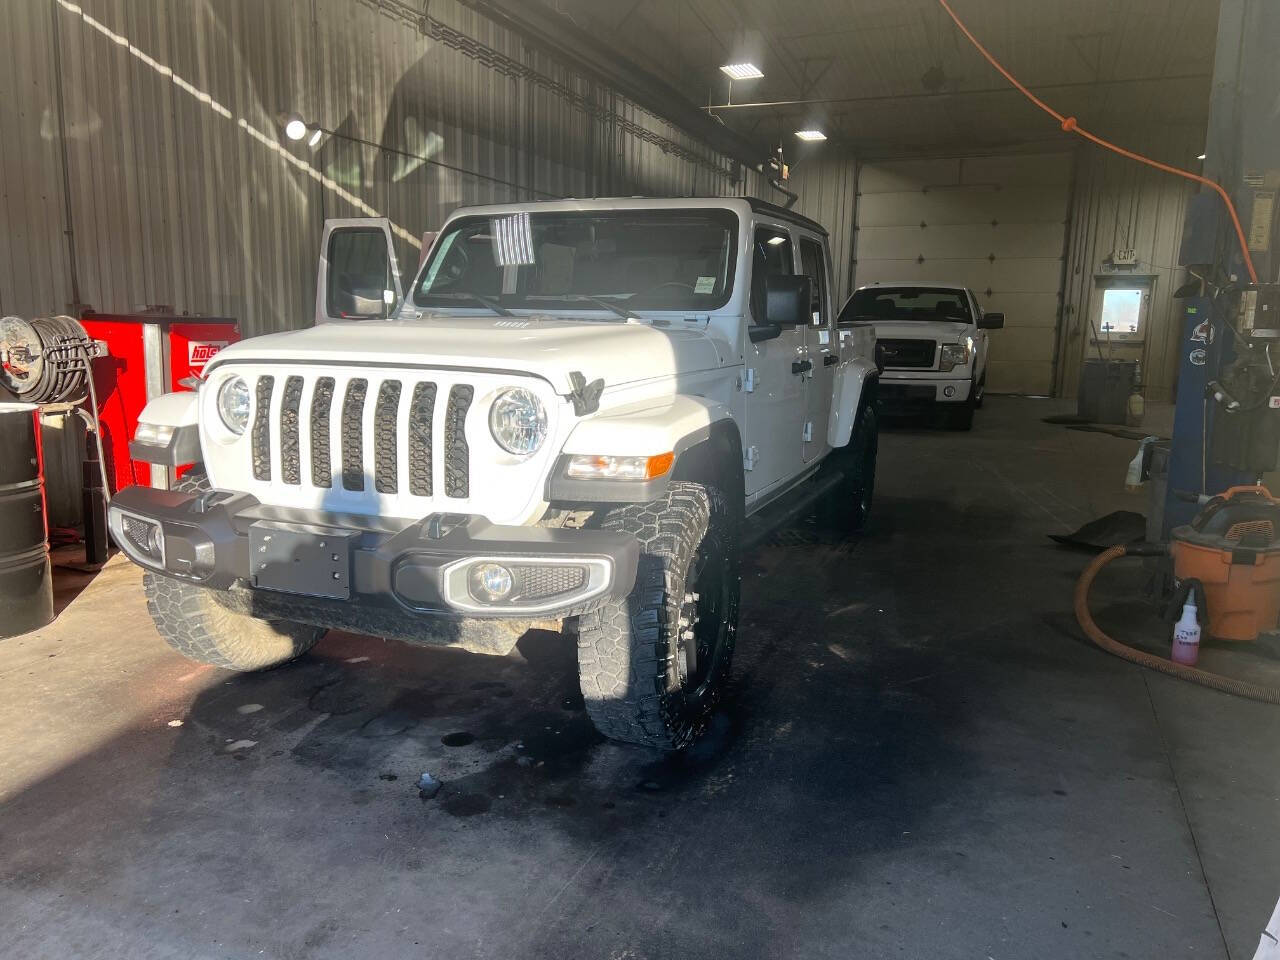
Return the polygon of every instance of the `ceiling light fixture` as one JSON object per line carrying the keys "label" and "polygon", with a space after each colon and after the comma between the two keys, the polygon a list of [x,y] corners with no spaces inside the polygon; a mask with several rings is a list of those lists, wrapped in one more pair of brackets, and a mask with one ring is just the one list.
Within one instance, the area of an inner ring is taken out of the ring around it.
{"label": "ceiling light fixture", "polygon": [[313,129],[312,135],[308,141],[308,147],[315,147],[320,141],[324,132],[320,127],[316,126]]}
{"label": "ceiling light fixture", "polygon": [[736,81],[762,78],[764,74],[757,66],[749,62],[721,65],[720,70],[732,79]]}
{"label": "ceiling light fixture", "polygon": [[824,141],[828,138],[821,130],[813,129],[804,129],[795,132],[795,136],[801,140],[807,142]]}
{"label": "ceiling light fixture", "polygon": [[1206,155],[1207,154],[1203,153],[1199,155],[1198,155],[1197,159],[1202,161],[1206,159]]}
{"label": "ceiling light fixture", "polygon": [[284,127],[284,133],[290,140],[299,141],[307,134],[308,128],[306,123],[299,117],[293,116],[288,119]]}

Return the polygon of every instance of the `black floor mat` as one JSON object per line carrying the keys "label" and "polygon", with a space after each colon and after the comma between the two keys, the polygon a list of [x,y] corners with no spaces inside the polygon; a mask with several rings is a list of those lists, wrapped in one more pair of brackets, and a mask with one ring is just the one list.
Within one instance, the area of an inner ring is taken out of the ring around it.
{"label": "black floor mat", "polygon": [[1144,540],[1146,533],[1146,517],[1133,511],[1119,510],[1088,522],[1072,533],[1064,535],[1050,534],[1050,538],[1061,545],[1098,552],[1114,546]]}

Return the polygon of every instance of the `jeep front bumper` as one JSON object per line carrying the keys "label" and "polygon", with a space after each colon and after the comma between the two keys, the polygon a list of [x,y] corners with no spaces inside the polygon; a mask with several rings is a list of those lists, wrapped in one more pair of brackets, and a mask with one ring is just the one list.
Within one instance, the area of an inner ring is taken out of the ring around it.
{"label": "jeep front bumper", "polygon": [[374,614],[373,621],[444,615],[479,618],[552,619],[573,615],[605,597],[624,598],[634,586],[640,546],[633,536],[608,531],[495,525],[476,515],[438,514],[411,522],[261,505],[252,495],[221,492],[195,494],[133,486],[119,491],[110,504],[110,527],[117,544],[135,562],[149,570],[208,588],[251,596],[254,612],[288,618],[304,605],[311,623],[321,616],[332,626],[368,624],[370,617],[353,618],[344,611],[354,608]]}

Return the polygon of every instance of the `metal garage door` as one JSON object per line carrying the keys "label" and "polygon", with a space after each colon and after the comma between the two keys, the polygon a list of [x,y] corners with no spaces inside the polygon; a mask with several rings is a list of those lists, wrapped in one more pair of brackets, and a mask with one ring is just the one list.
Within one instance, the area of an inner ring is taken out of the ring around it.
{"label": "metal garage door", "polygon": [[985,309],[1005,312],[1006,329],[993,332],[987,388],[993,392],[1047,394],[1051,392],[1072,164],[1070,154],[912,160],[869,163],[860,168],[855,285],[881,281],[950,281],[972,288]]}

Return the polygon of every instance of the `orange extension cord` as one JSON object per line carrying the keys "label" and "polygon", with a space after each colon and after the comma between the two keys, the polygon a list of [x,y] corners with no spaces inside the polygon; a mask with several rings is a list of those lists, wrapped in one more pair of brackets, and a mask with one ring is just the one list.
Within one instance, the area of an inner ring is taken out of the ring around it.
{"label": "orange extension cord", "polygon": [[1099,555],[1085,568],[1075,588],[1074,607],[1077,621],[1088,637],[1101,649],[1118,657],[1154,670],[1226,693],[1271,704],[1280,704],[1280,689],[1226,677],[1169,660],[1134,648],[1112,638],[1099,628],[1091,615],[1088,602],[1090,589],[1097,575],[1107,564],[1126,555],[1126,547],[1122,545],[1108,549]]}
{"label": "orange extension cord", "polygon": [[1158,161],[1126,149],[1110,142],[1079,126],[1075,117],[1065,116],[1038,98],[1012,75],[978,40],[969,30],[952,9],[947,0],[937,0],[961,31],[989,63],[1019,91],[1040,109],[1054,118],[1064,132],[1074,133],[1095,144],[1125,157],[1168,173],[1201,183],[1215,190],[1223,201],[1230,215],[1239,243],[1241,253],[1252,283],[1257,284],[1258,280],[1245,235],[1232,200],[1224,188],[1214,180]]}

